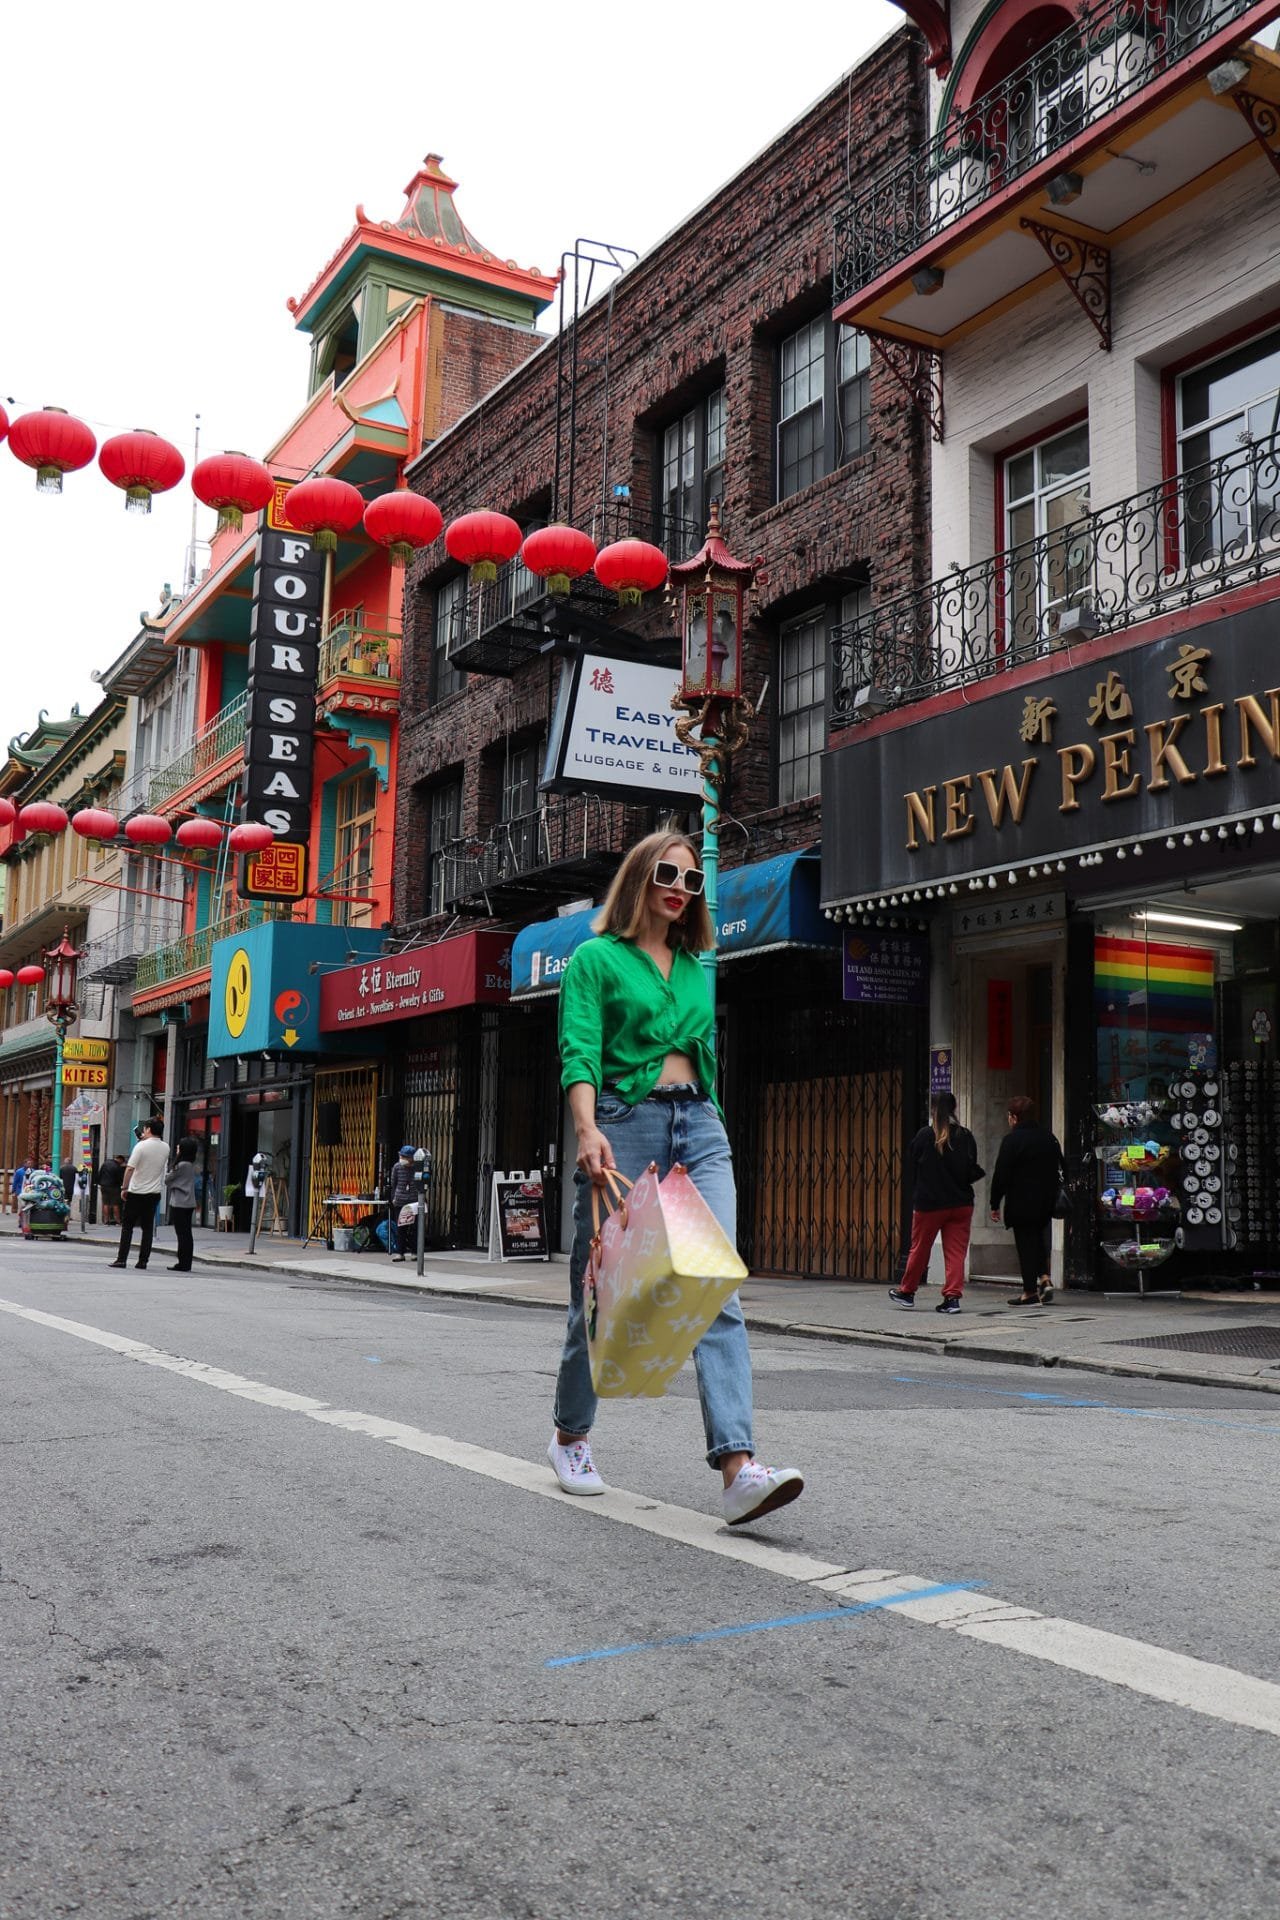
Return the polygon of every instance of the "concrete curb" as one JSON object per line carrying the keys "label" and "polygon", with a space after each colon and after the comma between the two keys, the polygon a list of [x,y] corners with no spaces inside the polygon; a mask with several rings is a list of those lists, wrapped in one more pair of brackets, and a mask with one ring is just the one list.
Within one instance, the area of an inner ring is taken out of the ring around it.
{"label": "concrete curb", "polygon": [[[1101,1360],[1084,1355],[1063,1356],[1033,1349],[1005,1348],[993,1343],[967,1345],[939,1333],[861,1329],[792,1321],[778,1316],[746,1310],[743,1317],[749,1330],[826,1342],[895,1350],[907,1356],[914,1352],[1007,1365],[1091,1373],[1106,1377],[1158,1380],[1204,1388],[1250,1391],[1273,1396],[1280,1393],[1280,1379],[1218,1375],[1146,1362]],[[198,1253],[197,1265],[293,1278],[483,1304],[491,1303],[564,1313],[564,1301],[542,1299],[491,1288],[444,1287],[425,1278],[381,1279],[372,1270],[368,1275],[328,1274],[309,1268],[237,1254]],[[115,1236],[73,1235],[64,1244],[102,1249],[116,1245]]]}

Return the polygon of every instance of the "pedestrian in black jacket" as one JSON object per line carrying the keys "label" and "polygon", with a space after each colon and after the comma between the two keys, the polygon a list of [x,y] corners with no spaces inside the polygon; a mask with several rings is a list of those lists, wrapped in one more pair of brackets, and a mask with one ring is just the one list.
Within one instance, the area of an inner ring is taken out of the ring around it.
{"label": "pedestrian in black jacket", "polygon": [[392,1255],[396,1261],[405,1261],[404,1242],[398,1218],[402,1209],[419,1197],[415,1174],[414,1146],[407,1144],[401,1148],[396,1162],[391,1172],[388,1193],[389,1216],[388,1221],[388,1236]]}
{"label": "pedestrian in black jacket", "polygon": [[1022,1294],[1009,1299],[1009,1306],[1050,1305],[1053,1292],[1050,1275],[1051,1219],[1066,1174],[1061,1146],[1051,1131],[1036,1122],[1033,1102],[1023,1094],[1010,1099],[1008,1110],[1010,1129],[1001,1142],[990,1189],[992,1219],[999,1221],[1002,1201],[1004,1224],[1013,1231],[1022,1279]]}
{"label": "pedestrian in black jacket", "polygon": [[913,1307],[916,1292],[924,1276],[935,1238],[941,1233],[945,1267],[944,1293],[936,1312],[959,1313],[974,1206],[973,1184],[984,1177],[973,1135],[958,1122],[955,1095],[947,1092],[936,1095],[932,1104],[932,1124],[921,1129],[908,1146],[906,1160],[913,1207],[910,1249],[900,1285],[889,1290],[890,1301],[897,1307]]}

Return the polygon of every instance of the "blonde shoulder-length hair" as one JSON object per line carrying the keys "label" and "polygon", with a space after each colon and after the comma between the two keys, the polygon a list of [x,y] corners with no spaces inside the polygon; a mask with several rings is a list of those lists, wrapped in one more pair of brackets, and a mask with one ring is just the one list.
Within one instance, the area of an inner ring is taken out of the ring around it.
{"label": "blonde shoulder-length hair", "polygon": [[[674,847],[684,848],[698,859],[698,851],[693,841],[684,834],[661,831],[648,835],[631,848],[621,862],[601,908],[592,924],[595,933],[611,933],[627,939],[636,939],[644,926],[646,890],[651,882],[655,864]],[[704,895],[689,898],[683,917],[668,930],[668,945],[698,953],[713,948],[716,942]]]}

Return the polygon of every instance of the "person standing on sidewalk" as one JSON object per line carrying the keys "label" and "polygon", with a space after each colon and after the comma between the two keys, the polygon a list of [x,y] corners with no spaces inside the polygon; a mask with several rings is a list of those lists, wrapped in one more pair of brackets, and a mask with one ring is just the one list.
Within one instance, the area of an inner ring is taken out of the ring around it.
{"label": "person standing on sidewalk", "polygon": [[[624,857],[593,927],[599,937],[579,946],[562,979],[560,999],[561,1072],[578,1138],[568,1326],[559,1369],[548,1458],[564,1492],[588,1495],[606,1491],[592,1460],[589,1437],[598,1406],[589,1361],[582,1292],[592,1236],[591,1188],[604,1186],[608,1168],[634,1181],[655,1161],[660,1176],[682,1163],[732,1243],[736,1238],[736,1190],[730,1149],[715,1095],[714,1015],[699,954],[715,945],[694,844],[684,836],[661,832],[646,836]],[[693,1352],[709,1463],[722,1476],[724,1518],[731,1527],[755,1520],[797,1498],[805,1482],[796,1468],[768,1469],[753,1455],[751,1363],[745,1322],[735,1293]]]}
{"label": "person standing on sidewalk", "polygon": [[403,1262],[406,1257],[399,1224],[399,1216],[402,1209],[412,1203],[419,1197],[415,1177],[414,1146],[405,1143],[401,1148],[396,1162],[391,1172],[388,1190],[388,1240],[391,1253],[396,1261]]}
{"label": "person standing on sidewalk", "polygon": [[944,1293],[935,1310],[940,1313],[959,1313],[965,1278],[965,1260],[969,1244],[974,1206],[974,1183],[984,1178],[973,1135],[957,1121],[957,1102],[951,1092],[941,1092],[932,1101],[932,1124],[920,1129],[907,1148],[906,1167],[912,1195],[912,1221],[910,1245],[901,1283],[888,1291],[891,1303],[900,1308],[914,1308],[914,1297],[924,1277],[934,1241],[941,1233],[945,1266]]}
{"label": "person standing on sidewalk", "polygon": [[116,1268],[126,1267],[135,1224],[140,1229],[140,1237],[137,1270],[145,1270],[150,1256],[157,1208],[163,1188],[168,1156],[163,1140],[163,1121],[153,1117],[141,1123],[140,1138],[129,1157],[123,1178],[123,1217],[117,1258],[109,1264]]}
{"label": "person standing on sidewalk", "polygon": [[992,1220],[999,1223],[1003,1201],[1003,1222],[1013,1233],[1022,1281],[1022,1293],[1007,1300],[1010,1307],[1051,1304],[1053,1292],[1050,1269],[1051,1222],[1066,1173],[1061,1144],[1049,1129],[1036,1123],[1034,1104],[1028,1096],[1018,1095],[1009,1101],[1007,1115],[1010,1129],[1001,1142],[991,1182],[990,1201]]}
{"label": "person standing on sidewalk", "polygon": [[191,1272],[193,1260],[193,1219],[196,1201],[195,1166],[197,1143],[193,1138],[185,1138],[178,1143],[175,1161],[165,1172],[164,1181],[168,1194],[170,1218],[174,1226],[178,1257],[169,1270],[173,1272]]}
{"label": "person standing on sidewalk", "polygon": [[98,1186],[102,1207],[103,1224],[119,1225],[122,1184],[125,1164],[123,1156],[116,1154],[105,1159],[98,1172]]}

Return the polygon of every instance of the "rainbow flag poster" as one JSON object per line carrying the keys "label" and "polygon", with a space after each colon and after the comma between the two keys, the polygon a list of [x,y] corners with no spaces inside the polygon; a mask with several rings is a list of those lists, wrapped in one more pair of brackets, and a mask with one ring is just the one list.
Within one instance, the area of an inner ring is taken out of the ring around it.
{"label": "rainbow flag poster", "polygon": [[1098,935],[1095,940],[1095,1012],[1099,1028],[1143,1028],[1152,1033],[1204,1033],[1214,1028],[1215,953],[1212,948]]}

